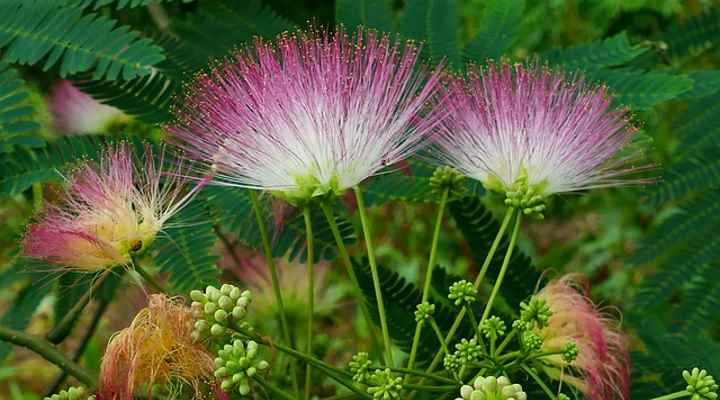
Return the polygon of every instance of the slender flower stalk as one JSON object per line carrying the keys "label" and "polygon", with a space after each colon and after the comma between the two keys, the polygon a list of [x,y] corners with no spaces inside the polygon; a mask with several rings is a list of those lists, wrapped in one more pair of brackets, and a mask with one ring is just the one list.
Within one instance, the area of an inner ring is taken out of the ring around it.
{"label": "slender flower stalk", "polygon": [[[249,195],[252,203],[253,209],[260,233],[267,266],[269,271],[274,295],[277,306],[284,341],[288,346],[292,346],[292,344],[282,293],[279,286],[279,281],[277,269],[274,260],[265,223],[263,220],[257,194],[255,191],[250,191]],[[291,360],[290,367],[294,391],[299,395],[299,388],[296,371],[296,363]]]}
{"label": "slender flower stalk", "polygon": [[321,201],[320,206],[327,220],[329,225],[338,249],[339,256],[344,265],[353,285],[354,295],[360,307],[366,323],[372,335],[371,340],[375,341],[372,332],[375,326],[367,306],[350,258],[346,247],[338,227],[332,207],[325,201]]}
{"label": "slender flower stalk", "polygon": [[[508,208],[497,234],[495,238],[476,278],[473,285],[476,290],[479,288],[483,281],[491,262],[492,261],[510,222],[515,213],[513,208]],[[449,330],[445,339],[445,343],[451,343],[465,316],[466,312],[465,308],[462,308],[459,312]],[[444,351],[439,351],[435,356],[432,361],[426,372],[430,372],[434,371],[442,360]]]}
{"label": "slender flower stalk", "polygon": [[[431,244],[431,248],[427,266],[423,288],[421,304],[428,301],[429,296],[433,270],[436,262],[437,253],[437,249],[443,218],[444,211],[449,197],[450,187],[446,187],[442,193]],[[411,347],[411,352],[408,361],[407,369],[413,369],[417,351],[422,331],[425,320],[417,321]]]}
{"label": "slender flower stalk", "polygon": [[506,253],[500,270],[483,313],[478,326],[482,326],[489,316],[504,279],[506,273],[514,250],[522,219],[522,214],[518,213],[516,219],[514,227],[510,237],[510,239]]}
{"label": "slender flower stalk", "polygon": [[[307,254],[307,268],[308,282],[307,295],[308,299],[307,308],[307,333],[306,354],[313,355],[313,341],[314,331],[313,327],[314,317],[314,294],[315,290],[314,285],[314,241],[311,214],[310,208],[305,206],[304,213],[304,218],[307,236],[306,240]],[[312,379],[312,369],[310,363],[306,364],[305,389],[305,399],[310,400]]]}
{"label": "slender flower stalk", "polygon": [[379,277],[372,240],[372,233],[366,213],[362,192],[359,186],[354,187],[358,208],[358,212],[360,216],[371,272],[378,311],[380,319],[382,333],[386,356],[386,362],[388,366],[394,366],[392,350],[392,343],[390,338],[382,292]]}
{"label": "slender flower stalk", "polygon": [[419,49],[410,43],[393,42],[388,36],[360,28],[351,38],[339,26],[335,33],[312,30],[280,34],[272,44],[259,39],[251,46],[238,52],[208,73],[199,75],[189,90],[189,94],[177,112],[177,123],[167,128],[177,145],[185,151],[186,156],[215,171],[215,181],[219,184],[267,190],[292,202],[302,203],[311,198],[331,193],[338,195],[387,167],[407,158],[426,142],[440,115],[429,112],[427,118],[421,116],[438,83],[440,70],[433,73],[418,63]]}

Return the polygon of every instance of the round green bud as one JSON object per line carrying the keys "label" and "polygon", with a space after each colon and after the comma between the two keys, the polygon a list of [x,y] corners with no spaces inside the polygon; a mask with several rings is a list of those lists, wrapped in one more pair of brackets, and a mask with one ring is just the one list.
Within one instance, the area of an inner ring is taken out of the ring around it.
{"label": "round green bud", "polygon": [[225,330],[226,329],[222,326],[216,323],[217,324],[213,324],[210,330],[210,333],[214,336],[219,336],[224,334]]}

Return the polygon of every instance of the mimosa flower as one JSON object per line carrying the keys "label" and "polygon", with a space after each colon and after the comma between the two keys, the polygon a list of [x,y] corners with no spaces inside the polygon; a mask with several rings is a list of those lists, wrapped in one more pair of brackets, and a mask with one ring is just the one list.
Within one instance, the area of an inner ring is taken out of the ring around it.
{"label": "mimosa flower", "polygon": [[419,50],[410,43],[393,42],[388,36],[360,29],[351,38],[339,28],[337,33],[311,31],[279,35],[273,45],[258,39],[253,46],[237,53],[230,59],[210,72],[199,76],[189,91],[190,95],[177,113],[177,125],[168,128],[188,157],[201,162],[217,171],[217,183],[272,191],[289,199],[303,200],[330,192],[338,194],[414,153],[425,141],[440,116],[419,117],[437,85],[439,72],[430,73],[426,67],[417,63]]}
{"label": "mimosa flower", "polygon": [[63,80],[54,85],[48,98],[48,105],[53,118],[53,127],[58,133],[67,134],[85,134],[106,132],[112,123],[127,121],[128,117],[120,110],[114,107],[105,105],[100,103],[85,93],[76,88],[70,81]]}
{"label": "mimosa flower", "polygon": [[[212,375],[214,368],[213,356],[201,345],[193,341],[191,336],[194,320],[190,308],[184,305],[183,300],[179,298],[170,298],[164,295],[151,295],[148,307],[139,312],[128,327],[116,333],[111,339],[106,349],[102,362],[97,399],[102,400],[133,400],[133,394],[140,394],[152,397],[152,385],[163,385],[170,392],[178,390],[177,385],[189,387],[199,396],[202,389],[215,390],[216,383]],[[201,386],[208,383],[207,389]]]}
{"label": "mimosa flower", "polygon": [[485,69],[469,67],[468,78],[451,78],[445,87],[442,108],[448,112],[437,136],[438,158],[468,176],[481,181],[486,188],[513,197],[526,197],[526,205],[532,205],[552,194],[621,184],[620,176],[631,171],[627,164],[633,157],[614,157],[630,140],[635,130],[630,123],[627,109],[611,109],[611,99],[605,87],[588,85],[581,77],[571,76],[539,66],[492,64]]}
{"label": "mimosa flower", "polygon": [[24,241],[25,255],[63,266],[89,271],[96,271],[131,263],[133,255],[141,253],[148,248],[169,218],[184,206],[201,184],[182,197],[183,186],[173,171],[165,180],[162,171],[163,156],[158,166],[148,145],[144,155],[146,159],[142,166],[134,167],[132,154],[127,144],[107,149],[98,163],[87,163],[77,169],[71,176],[62,201],[58,204],[51,204],[39,221],[29,226]]}
{"label": "mimosa flower", "polygon": [[606,317],[590,302],[585,293],[579,291],[574,276],[568,275],[550,283],[537,294],[537,298],[546,302],[552,313],[546,326],[536,331],[543,339],[542,352],[564,353],[542,358],[545,362],[544,371],[552,378],[559,379],[578,388],[591,400],[629,399],[630,363],[625,336],[619,331],[617,321]]}

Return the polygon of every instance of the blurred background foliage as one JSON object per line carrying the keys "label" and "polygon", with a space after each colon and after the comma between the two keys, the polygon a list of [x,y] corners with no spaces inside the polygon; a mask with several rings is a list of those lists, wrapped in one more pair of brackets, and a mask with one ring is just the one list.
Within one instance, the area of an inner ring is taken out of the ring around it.
{"label": "blurred background foliage", "polygon": [[[365,25],[423,42],[425,56],[433,62],[445,58],[458,70],[468,61],[482,63],[489,59],[536,60],[583,72],[590,80],[609,85],[620,103],[631,107],[641,128],[634,146],[641,148],[657,182],[648,185],[598,190],[554,199],[545,220],[526,224],[520,248],[533,259],[534,271],[514,271],[510,281],[535,286],[541,273],[549,276],[575,271],[589,276],[594,301],[623,316],[623,327],[633,335],[634,399],[677,389],[681,369],[699,365],[720,376],[720,75],[720,3],[716,0],[341,0],[208,0],[192,1],[100,0],[32,1],[3,0],[0,9],[0,323],[39,334],[48,331],[87,284],[81,276],[48,270],[19,256],[19,244],[33,212],[56,195],[62,171],[79,160],[94,157],[100,142],[128,137],[156,139],[162,135],[158,124],[171,120],[172,98],[182,92],[182,81],[257,35],[269,38],[294,26]],[[187,228],[174,230],[154,248],[156,266],[179,292],[222,278],[263,289],[264,279],[247,273],[256,260],[257,232],[253,231],[248,201],[242,192],[210,188],[176,220]],[[425,181],[431,170],[420,162],[410,164],[414,177],[380,177],[367,183],[381,263],[412,283],[421,280],[436,207]],[[51,87],[62,76],[98,100],[119,108],[133,119],[106,128],[104,135],[61,136],[53,127],[46,100]],[[75,352],[88,368],[97,370],[104,345],[112,332],[123,327],[144,301],[143,291],[133,284],[120,287],[123,294],[115,301],[98,299],[62,346],[69,353]],[[340,308],[351,308],[340,268],[333,268],[333,239],[321,227],[318,252],[324,259],[319,311],[324,317],[319,350],[327,359],[345,360],[351,353],[339,338],[354,332]],[[31,354],[0,343],[0,399],[39,399],[58,378],[59,371]],[[447,218],[438,263],[457,276],[475,269],[472,230],[464,219]],[[267,223],[276,227],[279,214],[285,228],[275,231],[277,255],[302,256],[302,237],[292,232],[303,223],[296,213],[268,201]],[[340,216],[346,240],[354,243],[353,214]],[[370,336],[356,312],[354,334],[364,341]],[[289,310],[299,310],[291,319],[301,320],[301,295],[292,298]],[[302,274],[287,272],[287,291],[302,280]],[[498,210],[491,200],[484,199],[489,210]],[[291,262],[282,267],[288,271],[299,268]],[[472,186],[471,192],[482,196],[482,190]]]}

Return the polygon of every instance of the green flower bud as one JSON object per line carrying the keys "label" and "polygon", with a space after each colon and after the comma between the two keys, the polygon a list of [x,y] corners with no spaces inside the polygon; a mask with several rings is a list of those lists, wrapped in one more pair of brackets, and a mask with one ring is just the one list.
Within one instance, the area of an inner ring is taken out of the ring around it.
{"label": "green flower bud", "polygon": [[369,354],[365,352],[360,352],[353,356],[351,360],[348,364],[348,369],[353,375],[353,381],[363,384],[368,382],[372,374],[369,369],[372,364],[369,358]]}
{"label": "green flower bud", "polygon": [[687,392],[692,393],[691,400],[715,400],[719,397],[717,392],[719,388],[714,379],[705,369],[693,368],[691,372],[687,370],[683,371],[682,375],[688,386],[686,387]]}
{"label": "green flower bud", "polygon": [[533,325],[541,329],[547,326],[548,320],[552,316],[552,312],[549,307],[546,301],[533,296],[528,303],[524,302],[520,304],[521,311],[520,315],[522,320],[528,323],[530,329]]}
{"label": "green flower bud", "polygon": [[435,305],[427,302],[423,302],[425,303],[418,304],[416,308],[415,315],[415,319],[417,322],[429,320],[434,313],[435,309]]}
{"label": "green flower bud", "polygon": [[467,305],[471,304],[476,301],[477,295],[477,291],[473,285],[473,284],[465,280],[461,280],[454,283],[450,286],[448,298],[453,301],[456,306],[460,306]]}
{"label": "green flower bud", "polygon": [[206,296],[199,290],[192,290],[190,293],[190,297],[193,301],[201,303],[205,303],[208,300]]}
{"label": "green flower bud", "polygon": [[368,387],[367,392],[375,399],[381,400],[400,399],[400,394],[402,390],[402,377],[395,377],[389,368],[384,370],[376,370],[370,379],[372,385]]}
{"label": "green flower bud", "polygon": [[499,337],[505,334],[506,328],[505,322],[497,316],[492,316],[483,322],[480,328],[481,332],[488,338],[495,340]]}
{"label": "green flower bud", "polygon": [[464,183],[465,176],[455,169],[448,166],[441,166],[436,169],[430,179],[430,185],[432,189],[436,194],[440,195],[445,189],[449,189],[449,198],[454,199],[462,197],[466,190]]}
{"label": "green flower bud", "polygon": [[566,363],[571,364],[575,361],[579,353],[577,346],[575,342],[569,342],[564,346],[562,354],[562,358]]}

